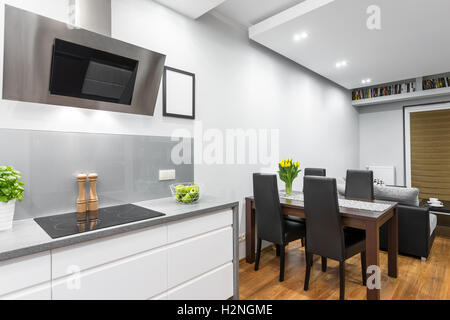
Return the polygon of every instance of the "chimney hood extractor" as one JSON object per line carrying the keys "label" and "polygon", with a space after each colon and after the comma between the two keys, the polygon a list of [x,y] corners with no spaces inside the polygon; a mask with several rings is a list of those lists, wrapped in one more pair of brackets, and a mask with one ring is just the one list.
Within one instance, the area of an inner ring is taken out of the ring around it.
{"label": "chimney hood extractor", "polygon": [[166,56],[149,50],[76,27],[7,5],[5,5],[5,16],[4,71],[3,78],[3,99],[83,108],[153,116]]}

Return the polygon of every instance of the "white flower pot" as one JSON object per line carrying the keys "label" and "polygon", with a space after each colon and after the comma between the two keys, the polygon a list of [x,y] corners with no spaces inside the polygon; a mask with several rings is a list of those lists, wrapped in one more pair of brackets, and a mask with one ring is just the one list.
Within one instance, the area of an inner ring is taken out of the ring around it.
{"label": "white flower pot", "polygon": [[9,201],[8,203],[0,202],[0,231],[7,230],[11,229],[12,227],[13,220],[15,209],[16,200],[12,200],[14,201]]}

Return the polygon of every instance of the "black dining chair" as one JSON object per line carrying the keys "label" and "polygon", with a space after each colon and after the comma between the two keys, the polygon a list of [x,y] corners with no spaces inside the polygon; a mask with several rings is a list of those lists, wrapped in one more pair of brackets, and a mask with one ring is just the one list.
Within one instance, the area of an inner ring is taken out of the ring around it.
{"label": "black dining chair", "polygon": [[284,219],[280,202],[276,175],[258,174],[253,174],[253,184],[255,208],[257,232],[257,247],[255,267],[256,272],[259,268],[261,252],[262,239],[274,243],[279,248],[280,262],[280,271],[279,282],[284,281],[285,261],[285,247],[288,243],[305,237],[305,224],[288,221]]}
{"label": "black dining chair", "polygon": [[369,200],[374,200],[374,188],[373,171],[363,170],[347,170],[345,196],[348,198],[360,199]]}
{"label": "black dining chair", "polygon": [[[321,176],[325,177],[326,175],[326,169],[322,168],[305,168],[304,172],[304,176]],[[285,219],[291,221],[301,223],[305,223],[305,219],[299,217],[291,216],[285,216]],[[325,269],[326,267],[326,259],[322,258],[322,267],[325,263]],[[304,246],[304,239],[302,239],[302,246]]]}
{"label": "black dining chair", "polygon": [[326,176],[326,169],[320,168],[305,168],[304,175],[305,176]]}
{"label": "black dining chair", "polygon": [[306,254],[307,258],[304,290],[308,291],[311,269],[311,260],[313,254],[339,261],[340,291],[340,298],[342,301],[345,297],[345,260],[361,252],[361,261],[363,285],[366,285],[366,266],[365,243],[365,232],[348,232],[343,228],[341,215],[340,214],[337,193],[336,180],[332,178],[318,177],[310,177],[308,176],[304,178],[304,194],[305,200],[304,205],[306,218],[307,238]]}
{"label": "black dining chair", "polygon": [[[305,168],[304,172],[304,176],[326,176],[326,169],[320,168]],[[297,222],[305,223],[305,219],[299,217],[291,216],[285,216],[285,219],[290,221]]]}

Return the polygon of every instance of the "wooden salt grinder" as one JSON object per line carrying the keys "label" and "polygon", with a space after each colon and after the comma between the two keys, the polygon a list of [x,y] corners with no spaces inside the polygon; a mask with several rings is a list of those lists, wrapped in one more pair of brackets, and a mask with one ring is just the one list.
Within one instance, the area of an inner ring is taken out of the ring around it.
{"label": "wooden salt grinder", "polygon": [[92,173],[88,175],[88,176],[90,184],[90,192],[88,204],[88,210],[91,211],[97,211],[98,209],[98,197],[96,189],[97,180],[98,178],[98,174],[94,173]]}
{"label": "wooden salt grinder", "polygon": [[85,187],[87,180],[87,175],[85,174],[79,174],[77,177],[79,193],[78,192],[77,205],[77,211],[78,215],[77,216],[77,220],[79,221],[83,220],[83,216],[85,221],[86,217],[87,203],[85,188]]}

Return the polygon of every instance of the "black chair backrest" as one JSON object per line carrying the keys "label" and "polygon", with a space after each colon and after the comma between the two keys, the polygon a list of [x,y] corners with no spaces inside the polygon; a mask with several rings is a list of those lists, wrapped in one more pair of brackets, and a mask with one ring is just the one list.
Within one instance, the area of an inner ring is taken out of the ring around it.
{"label": "black chair backrest", "polygon": [[280,245],[284,243],[284,220],[280,202],[276,175],[258,174],[253,174],[253,185],[256,216],[256,221],[258,236],[260,238]]}
{"label": "black chair backrest", "polygon": [[339,261],[343,261],[345,257],[344,235],[343,230],[342,221],[339,210],[337,192],[336,179],[332,178],[309,176],[304,176],[304,204],[306,219],[306,247],[308,252]]}
{"label": "black chair backrest", "polygon": [[368,200],[374,200],[374,189],[373,172],[365,170],[347,170],[345,197],[352,198]]}
{"label": "black chair backrest", "polygon": [[305,168],[304,175],[307,176],[326,176],[326,169],[320,168]]}

